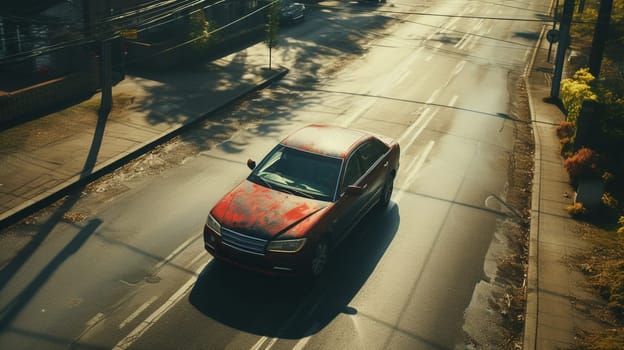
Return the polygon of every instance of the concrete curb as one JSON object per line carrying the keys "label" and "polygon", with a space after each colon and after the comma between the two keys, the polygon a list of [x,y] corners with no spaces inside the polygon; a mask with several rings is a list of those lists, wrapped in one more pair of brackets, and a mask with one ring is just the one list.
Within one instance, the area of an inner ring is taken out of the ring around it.
{"label": "concrete curb", "polygon": [[175,126],[148,140],[140,146],[135,147],[129,151],[121,153],[117,156],[95,166],[91,174],[84,177],[78,175],[70,178],[66,181],[55,187],[31,199],[16,207],[6,211],[0,214],[0,226],[4,227],[16,222],[25,217],[63,197],[75,189],[88,183],[116,169],[152,149],[156,146],[165,142],[172,138],[189,127],[202,120],[213,113],[230,105],[241,98],[255,91],[261,90],[273,82],[282,78],[290,71],[285,67],[278,67],[273,74],[260,83],[249,88],[239,95],[230,98],[213,107],[205,113],[194,118],[190,118],[180,125]]}
{"label": "concrete curb", "polygon": [[536,116],[534,104],[534,99],[531,92],[531,86],[529,80],[529,76],[535,63],[538,51],[545,34],[546,26],[544,25],[537,42],[531,61],[525,72],[524,77],[528,100],[531,118],[531,124],[533,128],[534,146],[534,168],[532,188],[530,232],[529,237],[529,249],[527,279],[526,290],[526,300],[525,319],[523,339],[523,350],[536,349],[537,343],[538,313],[539,305],[538,290],[539,286],[538,269],[539,253],[538,249],[539,243],[539,227],[541,196],[541,183],[542,177],[541,164],[542,160],[541,149],[541,141],[539,131],[535,128]]}

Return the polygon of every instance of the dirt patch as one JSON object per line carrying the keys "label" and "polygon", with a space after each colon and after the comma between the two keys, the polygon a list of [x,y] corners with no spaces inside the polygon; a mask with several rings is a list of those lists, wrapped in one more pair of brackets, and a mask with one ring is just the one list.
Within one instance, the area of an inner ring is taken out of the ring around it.
{"label": "dirt patch", "polygon": [[505,289],[506,295],[502,302],[498,302],[498,310],[502,316],[504,326],[508,331],[508,339],[503,348],[510,349],[520,349],[522,345],[522,337],[524,326],[524,319],[526,300],[526,278],[528,263],[529,232],[530,228],[531,193],[534,165],[534,142],[528,98],[525,81],[522,77],[510,76],[510,90],[511,97],[510,115],[517,120],[515,131],[515,137],[509,165],[507,202],[522,215],[513,222],[504,223],[503,230],[507,239],[508,254],[499,258],[498,269],[498,274]]}

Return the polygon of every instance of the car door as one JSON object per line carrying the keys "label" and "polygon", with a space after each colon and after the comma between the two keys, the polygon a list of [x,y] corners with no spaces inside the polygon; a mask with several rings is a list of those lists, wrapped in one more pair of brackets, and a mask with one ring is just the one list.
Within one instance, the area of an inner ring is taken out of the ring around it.
{"label": "car door", "polygon": [[384,143],[376,139],[371,139],[364,143],[358,150],[358,156],[360,160],[360,164],[363,174],[361,180],[360,185],[366,187],[364,192],[361,196],[363,201],[360,216],[364,215],[377,203],[389,172],[387,156],[389,149]]}
{"label": "car door", "polygon": [[[334,236],[340,240],[361,220],[377,201],[385,181],[388,164],[385,158],[388,153],[389,148],[376,139],[372,139],[365,142],[356,149],[347,159],[345,170],[339,190],[340,196],[336,209],[339,214],[336,219],[334,227],[335,229]],[[357,194],[350,194],[346,191],[349,185],[355,185],[362,188],[361,193]]]}
{"label": "car door", "polygon": [[349,185],[359,185],[364,172],[361,166],[361,162],[358,153],[357,149],[347,158],[345,167],[338,191],[338,198],[334,208],[336,215],[332,227],[332,237],[336,244],[342,240],[351,229],[357,222],[366,202],[361,194],[356,194],[348,193],[347,189]]}

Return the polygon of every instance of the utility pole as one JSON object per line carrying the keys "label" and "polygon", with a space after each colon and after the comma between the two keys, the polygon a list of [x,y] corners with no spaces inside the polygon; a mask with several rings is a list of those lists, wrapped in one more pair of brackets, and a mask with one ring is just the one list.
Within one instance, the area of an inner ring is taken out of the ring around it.
{"label": "utility pole", "polygon": [[613,5],[613,0],[601,0],[596,26],[592,42],[592,46],[589,59],[589,67],[590,71],[595,78],[599,77],[603,55],[607,38],[609,35],[609,26]]}
{"label": "utility pole", "polygon": [[[102,86],[100,110],[100,116],[108,115],[108,114],[112,108],[112,67],[111,46],[111,42],[108,23],[104,22],[99,28],[99,37],[101,45],[101,72]],[[109,16],[111,11],[110,0],[105,0],[105,15],[101,17],[104,21]]]}
{"label": "utility pole", "polygon": [[566,51],[570,42],[570,37],[569,33],[574,9],[574,0],[565,0],[563,12],[560,27],[560,40],[558,44],[555,60],[554,74],[551,89],[551,98],[555,100],[559,100],[559,93]]}
{"label": "utility pole", "polygon": [[108,37],[108,27],[104,22],[109,15],[110,9],[110,0],[105,1],[91,0],[83,0],[84,30],[87,37],[95,40],[96,47],[99,52],[99,71],[101,90],[100,115],[108,115],[112,107],[112,74],[111,51],[111,43]]}
{"label": "utility pole", "polygon": [[[553,26],[551,30],[553,31],[557,28],[556,27],[558,12],[559,4],[559,0],[556,0],[556,3],[554,8],[553,17]],[[552,51],[553,41],[549,40],[549,45],[547,57],[547,62],[551,63],[551,55]]]}

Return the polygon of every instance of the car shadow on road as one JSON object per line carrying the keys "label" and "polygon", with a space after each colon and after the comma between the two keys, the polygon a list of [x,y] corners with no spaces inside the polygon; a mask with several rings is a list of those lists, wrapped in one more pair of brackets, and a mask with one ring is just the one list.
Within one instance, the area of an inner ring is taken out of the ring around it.
{"label": "car shadow on road", "polygon": [[208,317],[225,325],[242,331],[263,336],[290,339],[298,339],[315,334],[321,330],[341,313],[353,314],[358,311],[348,305],[372,273],[397,233],[400,221],[398,205],[393,204],[383,212],[373,212],[364,219],[333,253],[325,274],[317,281],[289,278],[270,277],[242,270],[213,260],[202,272],[189,296],[189,301],[195,308]]}

